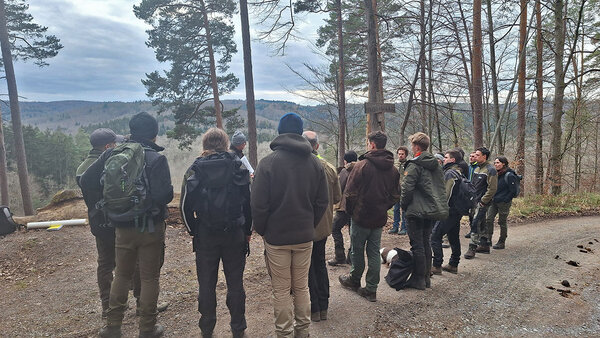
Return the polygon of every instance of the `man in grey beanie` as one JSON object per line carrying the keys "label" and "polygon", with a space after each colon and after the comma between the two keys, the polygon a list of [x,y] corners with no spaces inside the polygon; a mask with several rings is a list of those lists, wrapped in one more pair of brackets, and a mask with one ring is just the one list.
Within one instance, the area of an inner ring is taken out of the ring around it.
{"label": "man in grey beanie", "polygon": [[246,138],[242,131],[236,130],[231,138],[230,150],[239,157],[242,162],[244,166],[249,172],[252,178],[254,175],[254,170],[247,158],[244,154],[243,151],[246,146],[247,142]]}

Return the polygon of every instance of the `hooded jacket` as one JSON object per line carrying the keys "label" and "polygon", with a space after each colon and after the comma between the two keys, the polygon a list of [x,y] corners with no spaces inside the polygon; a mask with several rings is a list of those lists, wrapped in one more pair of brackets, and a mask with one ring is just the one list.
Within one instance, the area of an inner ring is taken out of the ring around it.
{"label": "hooded jacket", "polygon": [[436,158],[431,153],[424,151],[418,156],[406,162],[401,192],[401,207],[406,213],[406,217],[412,217],[424,219],[439,220],[443,220],[447,218],[449,213],[448,201],[445,189],[444,175],[441,166]]}
{"label": "hooded jacket", "polygon": [[314,241],[319,241],[325,239],[332,233],[333,211],[333,206],[341,201],[341,190],[336,170],[332,165],[322,158],[319,158],[326,176],[327,181],[329,202],[326,210],[315,230],[315,234]]}
{"label": "hooded jacket", "polygon": [[278,246],[304,243],[314,241],[314,229],[321,219],[328,205],[328,192],[326,176],[319,159],[312,155],[312,146],[302,135],[287,133],[278,136],[272,141],[270,146],[273,152],[261,160],[257,167],[251,191],[251,203],[254,228],[269,244]]}
{"label": "hooded jacket", "polygon": [[399,199],[399,175],[398,171],[394,166],[394,159],[393,155],[390,151],[383,149],[372,150],[361,156],[359,160],[350,173],[344,194],[346,211],[356,223],[365,228],[375,229],[383,227],[387,222],[387,210],[391,208]]}
{"label": "hooded jacket", "polygon": [[457,181],[464,177],[461,171],[461,164],[453,162],[454,163],[448,163],[443,166],[445,185],[445,189],[447,201],[450,208],[449,211],[452,215],[458,213],[453,206],[455,202],[453,199],[458,188],[457,185]]}
{"label": "hooded jacket", "polygon": [[500,202],[504,203],[511,202],[514,197],[516,197],[516,185],[520,183],[517,180],[516,172],[512,168],[508,168],[505,172],[499,174],[497,180],[497,189],[495,194],[493,198],[493,202]]}

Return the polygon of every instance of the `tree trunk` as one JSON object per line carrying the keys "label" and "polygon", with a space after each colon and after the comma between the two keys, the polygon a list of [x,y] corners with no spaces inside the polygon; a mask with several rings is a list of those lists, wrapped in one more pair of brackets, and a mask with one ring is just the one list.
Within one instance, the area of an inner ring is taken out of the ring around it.
{"label": "tree trunk", "polygon": [[421,72],[420,77],[420,112],[421,114],[420,119],[422,124],[421,131],[431,136],[430,130],[428,123],[427,109],[426,88],[426,68],[425,66],[427,62],[425,55],[426,51],[426,35],[425,4],[425,0],[420,0],[420,22],[419,20],[420,28],[420,50],[422,54],[419,58],[421,63],[420,72]]}
{"label": "tree trunk", "polygon": [[481,0],[473,0],[473,55],[471,64],[473,80],[473,95],[472,99],[474,132],[474,148],[483,147],[483,136],[482,87],[482,39],[481,16]]}
{"label": "tree trunk", "polygon": [[[367,45],[368,67],[368,102],[373,103],[377,103],[380,96],[379,90],[379,85],[378,62],[377,57],[378,53],[376,27],[376,15],[372,0],[364,0],[366,18],[367,22]],[[368,114],[367,119],[367,134],[373,131],[382,130],[383,114]]]}
{"label": "tree trunk", "polygon": [[536,136],[536,165],[535,178],[536,194],[542,194],[544,190],[543,187],[543,174],[544,174],[542,153],[543,151],[543,110],[544,106],[543,83],[543,59],[542,50],[543,46],[542,35],[541,4],[541,0],[536,0],[536,43],[536,89],[537,93],[536,108],[536,117],[537,121]]}
{"label": "tree trunk", "polygon": [[556,0],[554,4],[554,11],[555,15],[554,26],[555,52],[555,85],[552,124],[552,133],[548,173],[548,177],[550,185],[550,190],[552,195],[559,195],[562,191],[562,150],[561,146],[562,136],[562,128],[561,124],[563,114],[565,85],[564,76],[563,60],[565,47],[565,37],[563,11],[564,7],[564,0]]}
{"label": "tree trunk", "polygon": [[342,0],[336,0],[337,12],[337,28],[338,50],[339,65],[338,74],[338,114],[339,112],[338,123],[339,133],[338,140],[338,166],[342,167],[344,164],[344,157],[346,150],[346,130],[347,126],[346,115],[345,81],[344,43],[343,34]]}
{"label": "tree trunk", "polygon": [[201,6],[203,10],[203,16],[206,35],[207,47],[209,55],[210,69],[210,74],[212,83],[213,95],[213,100],[215,112],[217,128],[223,129],[222,113],[221,108],[221,104],[219,98],[219,91],[217,78],[216,71],[216,65],[212,43],[211,34],[207,10],[204,0],[199,0]]}
{"label": "tree trunk", "polygon": [[[518,113],[517,122],[517,139],[516,170],[521,175],[525,175],[525,121],[526,123],[525,114],[525,92],[526,80],[525,76],[526,68],[526,62],[519,62],[518,77],[517,109]],[[523,59],[523,54],[525,53],[527,33],[527,0],[520,0],[520,5],[521,11],[520,15],[519,46],[519,57]],[[521,180],[521,187],[520,191],[521,197],[524,193],[524,180]]]}
{"label": "tree trunk", "polygon": [[6,152],[5,148],[3,127],[2,118],[2,114],[0,110],[0,197],[1,195],[0,201],[2,205],[9,206],[9,197],[8,184],[7,169]]}
{"label": "tree trunk", "polygon": [[498,128],[499,130],[497,134],[498,154],[504,154],[504,146],[502,140],[502,134],[500,129],[501,127],[499,123],[500,118],[499,97],[498,93],[497,70],[496,62],[495,45],[494,29],[492,13],[492,7],[491,0],[486,0],[487,8],[488,30],[488,35],[490,43],[490,61],[492,88],[494,119],[496,124],[495,128]]}
{"label": "tree trunk", "polygon": [[250,163],[255,169],[258,163],[257,154],[257,129],[256,122],[255,101],[253,81],[252,59],[251,52],[251,44],[248,13],[247,0],[240,0],[240,8],[241,24],[243,48],[246,97],[247,118],[248,128],[248,146]]}
{"label": "tree trunk", "polygon": [[28,179],[28,175],[27,162],[23,137],[17,87],[10,46],[6,20],[5,1],[0,0],[0,42],[9,96],[11,115],[14,137],[17,166],[24,211],[25,215],[33,215],[34,213],[29,184]]}

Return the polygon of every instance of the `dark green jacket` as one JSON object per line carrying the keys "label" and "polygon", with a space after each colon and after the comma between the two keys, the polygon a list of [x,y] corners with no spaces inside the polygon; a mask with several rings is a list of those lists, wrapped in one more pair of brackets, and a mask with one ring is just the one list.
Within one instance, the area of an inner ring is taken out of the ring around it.
{"label": "dark green jacket", "polygon": [[404,175],[401,192],[401,204],[402,208],[406,213],[406,217],[412,217],[435,220],[443,220],[447,218],[449,211],[442,168],[436,158],[430,152],[422,152],[419,156],[407,161],[405,165]]}

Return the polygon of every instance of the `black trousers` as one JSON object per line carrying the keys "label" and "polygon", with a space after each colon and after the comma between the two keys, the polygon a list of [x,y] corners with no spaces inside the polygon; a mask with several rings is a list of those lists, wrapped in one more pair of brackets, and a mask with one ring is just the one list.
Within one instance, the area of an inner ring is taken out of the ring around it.
{"label": "black trousers", "polygon": [[103,315],[105,315],[109,307],[109,300],[111,285],[113,278],[113,272],[115,268],[115,237],[113,233],[109,236],[95,236],[98,256],[97,261],[98,264],[97,269],[97,281],[100,293],[100,299],[101,299]]}
{"label": "black trousers", "polygon": [[459,233],[460,227],[460,222],[462,215],[451,213],[446,220],[437,222],[433,228],[431,239],[431,246],[433,253],[433,266],[441,267],[443,261],[442,238],[447,233],[451,249],[451,256],[449,262],[451,266],[457,267],[459,263],[461,252]]}
{"label": "black trousers", "polygon": [[432,228],[434,221],[426,219],[411,217],[407,217],[407,230],[409,237],[414,266],[413,272],[411,278],[417,281],[422,280],[429,281],[432,259],[432,254],[430,240]]}
{"label": "black trousers", "polygon": [[333,221],[332,228],[332,236],[334,240],[335,254],[336,259],[343,262],[346,258],[343,236],[341,230],[344,226],[350,223],[350,216],[346,212],[342,211],[336,211]]}
{"label": "black trousers", "polygon": [[233,333],[245,330],[247,326],[245,318],[245,291],[243,285],[243,276],[246,260],[246,237],[242,227],[229,232],[216,234],[207,232],[203,232],[194,238],[194,245],[196,252],[196,264],[199,287],[198,302],[198,310],[201,315],[199,326],[204,335],[212,334],[216,323],[216,286],[218,279],[219,264],[222,260],[227,287],[226,303],[231,316],[230,326]]}
{"label": "black trousers", "polygon": [[310,268],[309,269],[309,287],[311,306],[311,313],[314,313],[327,310],[328,308],[329,292],[329,282],[325,259],[325,247],[327,239],[326,237],[325,239],[313,242]]}

